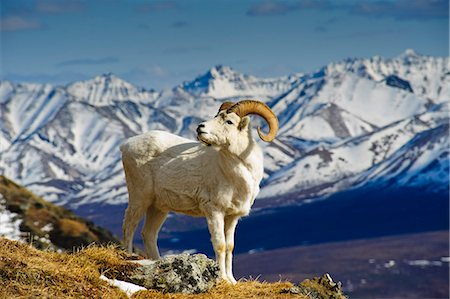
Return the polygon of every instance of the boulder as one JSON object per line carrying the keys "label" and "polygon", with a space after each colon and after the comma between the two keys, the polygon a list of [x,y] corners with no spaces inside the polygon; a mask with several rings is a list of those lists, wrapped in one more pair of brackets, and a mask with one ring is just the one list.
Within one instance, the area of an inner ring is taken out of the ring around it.
{"label": "boulder", "polygon": [[206,292],[212,288],[217,281],[219,274],[219,268],[216,262],[208,258],[202,254],[181,254],[179,255],[169,255],[158,261],[144,260],[133,261],[139,265],[128,280],[136,284],[149,289],[154,289],[166,293],[180,293],[189,294]]}

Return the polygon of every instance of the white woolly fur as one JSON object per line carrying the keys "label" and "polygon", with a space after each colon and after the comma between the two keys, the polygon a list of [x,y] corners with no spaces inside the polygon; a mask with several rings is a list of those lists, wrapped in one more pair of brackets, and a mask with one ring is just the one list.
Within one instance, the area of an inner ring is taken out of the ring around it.
{"label": "white woolly fur", "polygon": [[228,113],[223,109],[212,119],[199,125],[197,130],[200,143],[161,131],[151,131],[128,139],[121,147],[123,163],[129,195],[129,204],[125,214],[123,226],[124,243],[131,253],[134,232],[138,223],[145,214],[146,218],[142,232],[146,253],[150,259],[160,259],[156,241],[159,230],[169,211],[206,217],[217,261],[219,265],[221,278],[232,283],[236,283],[232,270],[232,254],[234,246],[234,234],[237,223],[240,217],[248,215],[251,207],[259,191],[259,185],[263,175],[263,155],[261,149],[252,137],[248,117],[241,118],[234,113]]}

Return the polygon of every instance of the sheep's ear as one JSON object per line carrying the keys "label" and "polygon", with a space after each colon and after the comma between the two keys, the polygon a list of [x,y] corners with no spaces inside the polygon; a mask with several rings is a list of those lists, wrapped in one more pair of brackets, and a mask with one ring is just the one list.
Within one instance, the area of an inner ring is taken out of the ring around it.
{"label": "sheep's ear", "polygon": [[248,117],[243,117],[240,122],[238,128],[240,130],[242,130],[248,128],[250,122],[250,118]]}

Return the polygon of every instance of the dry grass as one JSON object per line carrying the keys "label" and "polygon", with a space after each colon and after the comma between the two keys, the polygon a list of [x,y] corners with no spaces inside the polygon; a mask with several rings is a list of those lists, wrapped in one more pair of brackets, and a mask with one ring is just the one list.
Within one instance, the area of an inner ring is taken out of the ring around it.
{"label": "dry grass", "polygon": [[282,291],[293,286],[291,282],[285,282],[271,283],[255,281],[241,281],[235,286],[225,283],[220,283],[212,289],[208,293],[187,295],[183,294],[164,294],[153,290],[137,292],[132,298],[147,299],[226,299],[231,298],[236,299],[257,299],[261,298],[282,299],[292,298],[301,299],[308,299],[308,297],[301,295],[287,294],[283,294]]}
{"label": "dry grass", "polygon": [[126,252],[111,245],[106,247],[91,246],[84,249],[75,254],[81,258],[86,258],[94,262],[99,272],[112,279],[112,278],[126,281],[130,274],[137,266],[137,264],[128,262],[131,258]]}
{"label": "dry grass", "polygon": [[97,241],[98,241],[98,239],[89,229],[86,225],[86,224],[75,220],[64,218],[59,220],[59,227],[63,235],[68,236],[79,237],[84,234],[88,235],[90,239]]}
{"label": "dry grass", "polygon": [[[99,278],[102,273],[110,278],[125,280],[136,265],[127,261],[131,258],[127,253],[113,246],[102,247],[90,246],[73,253],[61,253],[39,250],[29,245],[0,238],[0,298],[127,298],[125,294],[118,289],[110,286]],[[211,298],[290,298],[307,299],[303,295],[281,294],[283,289],[291,288],[292,284],[288,282],[269,283],[254,281],[242,281],[235,286],[221,282],[208,293],[191,295],[175,294],[165,294],[150,290],[136,293],[132,298],[153,298],[157,299],[168,298],[198,299]]]}
{"label": "dry grass", "polygon": [[[33,239],[33,245],[38,247],[48,249],[43,251],[26,244],[8,240],[0,237],[0,299],[5,298],[128,298],[125,294],[118,289],[110,286],[98,277],[102,274],[108,277],[126,281],[132,271],[137,265],[127,261],[133,258],[115,246],[89,246],[78,251],[61,253],[52,251],[48,244],[41,244]],[[50,237],[51,241],[61,248],[70,249],[96,241],[103,243],[118,241],[100,228],[77,217],[69,211],[47,202],[10,180],[0,175],[0,192],[6,200],[7,208],[23,217],[23,229],[32,235],[40,237]],[[235,285],[220,283],[209,292],[204,294],[189,295],[177,294],[165,294],[150,290],[136,293],[132,298],[212,298],[291,298],[306,299],[303,295],[283,294],[282,291],[293,286],[288,282],[269,283],[253,281],[242,281]],[[43,229],[47,224],[51,224],[54,228],[49,234]]]}
{"label": "dry grass", "polygon": [[[125,263],[124,259],[114,258],[114,249],[99,248],[99,254],[92,253],[96,248],[89,248],[74,254],[61,253],[38,250],[28,245],[1,238],[0,243],[0,298],[126,298],[126,295],[119,290],[110,286],[105,282],[99,279],[102,267],[113,269]],[[111,253],[98,261],[95,257],[106,251]],[[108,268],[108,263],[112,264]]]}

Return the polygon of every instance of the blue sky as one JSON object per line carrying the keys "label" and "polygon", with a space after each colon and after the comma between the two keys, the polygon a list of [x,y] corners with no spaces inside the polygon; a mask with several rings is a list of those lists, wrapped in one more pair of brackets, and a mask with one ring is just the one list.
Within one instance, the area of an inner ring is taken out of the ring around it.
{"label": "blue sky", "polygon": [[313,71],[328,63],[350,57],[369,57],[375,55],[394,57],[410,47],[421,54],[437,56],[448,56],[449,34],[448,0],[362,0],[358,1],[318,0],[249,1],[201,0],[134,1],[96,0],[89,1],[61,0],[1,0],[0,32],[1,36],[1,78],[16,81],[41,82],[64,84],[76,80],[87,79],[103,73],[111,72],[133,83],[148,88],[160,89],[174,86],[203,73],[216,64],[228,65],[240,72],[263,77],[281,76],[293,73]]}

